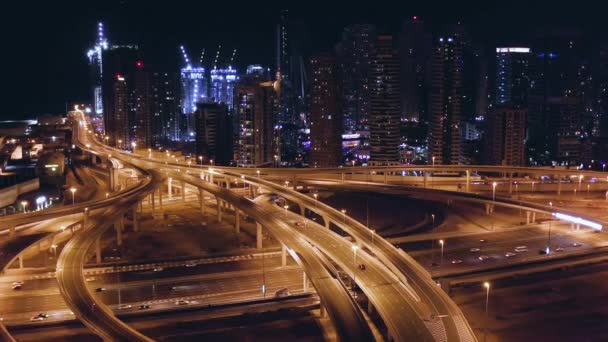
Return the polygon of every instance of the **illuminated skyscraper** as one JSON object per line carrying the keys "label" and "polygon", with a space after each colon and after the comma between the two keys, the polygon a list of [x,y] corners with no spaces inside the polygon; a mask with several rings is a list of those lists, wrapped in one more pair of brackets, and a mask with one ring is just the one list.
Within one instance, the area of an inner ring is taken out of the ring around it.
{"label": "illuminated skyscraper", "polygon": [[311,133],[310,160],[309,164],[313,167],[335,167],[341,164],[342,160],[342,127],[343,121],[337,75],[338,71],[336,60],[333,56],[316,56],[311,58],[311,81],[310,127]]}
{"label": "illuminated skyscraper", "polygon": [[399,162],[400,126],[401,111],[399,71],[399,60],[396,52],[393,47],[393,36],[378,36],[370,72],[371,81],[370,86],[370,113],[369,117],[370,137],[370,162],[377,165],[385,165]]}
{"label": "illuminated skyscraper", "polygon": [[235,83],[238,79],[237,72],[231,65],[223,69],[212,69],[210,73],[211,83],[211,89],[210,100],[213,102],[225,104],[229,110],[232,110],[234,97],[234,87]]}
{"label": "illuminated skyscraper", "polygon": [[152,72],[152,108],[153,146],[156,147],[167,146],[176,141],[181,140],[180,120],[182,116],[180,93],[180,75],[175,72]]}
{"label": "illuminated skyscraper", "polygon": [[95,46],[89,50],[88,49],[87,55],[90,67],[90,80],[92,88],[92,96],[93,112],[94,116],[101,118],[103,117],[103,106],[102,85],[103,63],[103,51],[108,48],[108,44],[104,34],[104,28],[102,23],[98,23],[98,37]]}
{"label": "illuminated skyscraper", "polygon": [[346,133],[354,133],[358,130],[365,129],[369,126],[370,98],[370,70],[373,60],[376,41],[376,28],[372,25],[352,25],[344,29],[342,36],[342,41],[338,44],[337,51],[340,70],[341,94],[344,122],[343,126]]}
{"label": "illuminated skyscraper", "polygon": [[194,141],[195,125],[194,113],[196,110],[196,103],[206,101],[208,97],[207,80],[205,69],[202,65],[193,65],[185,51],[185,49],[182,45],[180,48],[183,55],[185,65],[181,70],[181,83],[182,87],[181,91],[182,99],[181,101],[183,117],[182,123],[185,130],[181,135],[181,139],[188,141]]}
{"label": "illuminated skyscraper", "polygon": [[526,106],[527,102],[527,95],[529,84],[529,74],[528,74],[530,54],[530,49],[525,47],[498,47],[496,51],[497,60],[496,77],[495,104],[501,104],[510,103],[511,105],[519,107]]}
{"label": "illuminated skyscraper", "polygon": [[433,159],[438,164],[458,164],[463,163],[465,159],[461,132],[463,125],[463,49],[464,43],[457,32],[437,39],[432,58],[432,76],[430,97],[429,130],[429,161]]}
{"label": "illuminated skyscraper", "polygon": [[274,126],[277,120],[278,106],[278,98],[272,81],[261,82],[255,78],[243,79],[237,84],[235,92],[235,112],[239,119],[238,145],[237,156],[237,165],[243,167],[266,166],[270,165],[275,161],[274,156],[277,155],[276,144],[274,132]]}

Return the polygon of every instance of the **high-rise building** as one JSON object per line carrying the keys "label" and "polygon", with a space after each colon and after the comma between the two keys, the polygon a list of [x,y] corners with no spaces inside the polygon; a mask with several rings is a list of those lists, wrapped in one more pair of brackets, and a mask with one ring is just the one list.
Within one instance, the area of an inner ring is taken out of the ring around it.
{"label": "high-rise building", "polygon": [[243,167],[265,166],[272,165],[275,161],[275,155],[278,158],[274,126],[277,121],[278,105],[278,99],[273,82],[268,81],[262,82],[256,77],[250,78],[242,78],[236,86],[235,91],[235,111],[239,118],[238,150],[237,151],[237,165]]}
{"label": "high-rise building", "polygon": [[398,163],[399,159],[400,129],[401,108],[399,70],[399,58],[393,47],[393,36],[384,35],[377,38],[370,74],[370,113],[369,117],[370,137],[370,160],[372,164],[380,165]]}
{"label": "high-rise building", "polygon": [[213,102],[226,104],[229,110],[232,110],[234,99],[234,86],[238,79],[237,72],[231,65],[223,69],[211,69],[211,91],[210,98]]}
{"label": "high-rise building", "polygon": [[180,119],[182,116],[180,101],[180,74],[173,72],[152,72],[152,145],[157,148],[160,147],[166,147],[176,141],[181,140]]}
{"label": "high-rise building", "polygon": [[438,38],[434,50],[432,60],[432,75],[429,105],[430,109],[429,128],[429,155],[428,160],[432,160],[436,163],[447,164],[459,164],[465,161],[462,145],[461,129],[463,112],[463,47],[464,43],[459,35],[455,34]]}
{"label": "high-rise building", "polygon": [[338,69],[335,56],[316,56],[311,58],[311,93],[310,116],[310,132],[311,136],[310,155],[310,165],[314,167],[334,167],[340,165],[342,161],[342,113],[340,99],[340,94],[337,77]]}
{"label": "high-rise building", "polygon": [[230,165],[233,157],[233,146],[231,120],[227,105],[220,103],[197,103],[197,109],[195,112],[196,132],[195,136],[196,140],[196,154],[201,156],[212,164],[219,165]]}
{"label": "high-rise building", "polygon": [[95,119],[103,119],[103,113],[104,115],[103,106],[102,84],[103,64],[103,51],[108,48],[108,43],[104,33],[104,28],[102,23],[98,23],[97,38],[95,46],[89,50],[88,49],[87,56],[89,61],[90,71],[90,79],[92,100],[91,102],[93,106],[92,115]]}
{"label": "high-rise building", "polygon": [[487,125],[486,133],[484,137],[484,162],[490,164],[498,165],[521,166],[525,166],[525,150],[526,120],[526,109],[507,106],[497,106],[491,110],[486,119]]}
{"label": "high-rise building", "polygon": [[107,89],[104,93],[110,95],[113,102],[108,104],[106,107],[111,115],[107,116],[106,126],[107,132],[109,132],[117,147],[124,149],[128,148],[131,141],[130,120],[129,91],[127,86],[127,82],[124,76],[118,74],[113,79],[111,89]]}
{"label": "high-rise building", "polygon": [[[139,101],[144,99],[143,95],[138,98],[138,94],[146,93],[142,90],[136,88],[143,83],[137,81],[140,77],[136,75],[142,73],[143,59],[143,55],[136,45],[114,45],[103,51],[103,57],[102,90],[103,98],[104,118],[106,133],[111,143],[125,147],[130,147],[133,139],[136,139],[137,124],[136,113]],[[123,113],[124,108],[116,106],[121,105],[126,101],[127,112]],[[117,80],[120,80],[120,91],[117,91]],[[116,99],[117,96],[125,97],[120,99]]]}
{"label": "high-rise building", "polygon": [[525,107],[527,104],[527,99],[529,83],[529,70],[530,48],[524,47],[500,47],[496,49],[496,69],[495,92],[495,103],[499,105],[507,103],[519,107]]}
{"label": "high-rise building", "polygon": [[132,102],[134,114],[133,131],[133,136],[131,143],[135,142],[138,148],[148,148],[153,147],[153,116],[152,107],[153,103],[152,88],[152,73],[144,69],[143,62],[139,61],[134,76],[134,87],[132,95]]}
{"label": "high-rise building", "polygon": [[428,87],[430,76],[430,63],[432,51],[432,35],[425,27],[423,20],[417,16],[413,16],[410,20],[406,20],[403,25],[399,43],[400,64],[401,96],[402,110],[401,117],[402,121],[415,122],[422,120],[426,121],[427,110],[428,100],[427,102]]}
{"label": "high-rise building", "polygon": [[200,64],[193,64],[186,52],[184,46],[180,46],[184,61],[184,65],[181,69],[181,103],[183,116],[183,120],[180,120],[183,127],[183,131],[180,135],[179,140],[188,141],[193,141],[195,132],[195,120],[194,115],[197,103],[206,101],[208,97],[208,83],[205,68]]}
{"label": "high-rise building", "polygon": [[375,26],[362,24],[360,25],[352,25],[345,28],[343,33],[341,42],[337,45],[337,52],[339,67],[339,75],[344,122],[343,126],[346,133],[354,133],[359,130],[369,128],[370,98],[370,71],[373,60],[377,35]]}

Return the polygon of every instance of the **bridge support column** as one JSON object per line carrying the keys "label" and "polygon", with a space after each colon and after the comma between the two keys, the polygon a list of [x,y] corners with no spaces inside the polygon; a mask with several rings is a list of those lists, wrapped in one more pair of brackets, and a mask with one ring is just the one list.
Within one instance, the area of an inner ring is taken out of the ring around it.
{"label": "bridge support column", "polygon": [[172,182],[173,181],[172,177],[168,177],[167,181],[167,185],[168,199],[171,200],[172,198],[173,191]]}
{"label": "bridge support column", "polygon": [[213,174],[211,173],[209,173],[209,182],[213,184],[214,183]]}
{"label": "bridge support column", "polygon": [[15,237],[16,233],[16,226],[12,225],[9,228],[9,237],[11,238]]}
{"label": "bridge support column", "polygon": [[466,192],[470,192],[470,180],[471,182],[470,174],[470,170],[466,170],[466,179],[465,190]]}
{"label": "bridge support column", "polygon": [[321,302],[320,305],[320,318],[326,318],[327,316],[327,312],[325,306],[324,307],[323,302]]}
{"label": "bridge support column", "polygon": [[308,281],[307,276],[305,272],[303,272],[303,292],[308,292]]}
{"label": "bridge support column", "polygon": [[580,229],[580,224],[576,224],[576,230],[579,231]]}
{"label": "bridge support column", "polygon": [[185,202],[186,198],[186,184],[183,180],[181,183],[182,200]]}
{"label": "bridge support column", "polygon": [[199,189],[199,202],[201,214],[202,215],[204,216],[205,214],[205,206],[204,191],[201,189]]}
{"label": "bridge support column", "polygon": [[513,173],[509,173],[509,186],[508,191],[509,195],[511,195],[513,191]]}
{"label": "bridge support column", "polygon": [[428,184],[428,173],[427,171],[423,171],[423,188],[427,188]]}
{"label": "bridge support column", "polygon": [[163,188],[159,187],[158,192],[159,203],[159,207],[162,211],[163,208],[162,199],[162,189]]}
{"label": "bridge support column", "polygon": [[236,234],[239,234],[240,232],[240,212],[239,210],[235,208],[235,228]]}
{"label": "bridge support column", "polygon": [[388,172],[386,171],[384,171],[384,184],[387,184],[387,176]]}
{"label": "bridge support column", "polygon": [[561,175],[556,175],[558,183],[557,196],[561,195],[562,185],[561,179]]}
{"label": "bridge support column", "polygon": [[330,220],[326,217],[322,216],[322,219],[323,217],[325,227],[328,229],[330,228]]}
{"label": "bridge support column", "polygon": [[116,231],[117,237],[117,244],[118,246],[122,246],[123,240],[123,231],[124,225],[123,218],[120,218],[114,225]]}
{"label": "bridge support column", "polygon": [[531,212],[527,211],[526,212],[526,224],[530,224],[530,220]]}
{"label": "bridge support column", "polygon": [[248,186],[249,190],[249,195],[252,200],[254,197],[254,190],[252,185],[251,184]]}
{"label": "bridge support column", "polygon": [[536,212],[532,212],[532,214],[531,223],[535,223],[536,221]]}
{"label": "bridge support column", "polygon": [[256,248],[258,249],[262,249],[263,247],[263,235],[262,226],[261,224],[256,222]]}
{"label": "bridge support column", "polygon": [[222,202],[220,198],[216,196],[217,210],[217,218],[219,223],[221,223],[222,217]]}
{"label": "bridge support column", "polygon": [[137,216],[137,206],[134,206],[132,210],[132,216],[133,230],[134,232],[138,232],[139,230],[139,224]]}
{"label": "bridge support column", "polygon": [[100,237],[96,239],[95,243],[95,247],[96,263],[99,264],[102,262],[101,247],[101,242],[100,244],[101,237]]}
{"label": "bridge support column", "polygon": [[281,255],[281,257],[282,267],[286,267],[287,263],[287,249],[286,245],[282,244]]}
{"label": "bridge support column", "polygon": [[109,173],[109,188],[111,192],[113,192],[117,190],[118,180],[118,173],[117,169],[112,166],[111,165],[108,169]]}
{"label": "bridge support column", "polygon": [[20,255],[18,256],[19,268],[21,269],[25,268],[24,267],[23,257]]}
{"label": "bridge support column", "polygon": [[154,191],[150,193],[149,198],[150,203],[152,210],[152,214],[156,213],[155,212],[155,204]]}
{"label": "bridge support column", "polygon": [[487,215],[489,215],[491,212],[491,205],[486,203],[485,205],[484,203],[485,213]]}

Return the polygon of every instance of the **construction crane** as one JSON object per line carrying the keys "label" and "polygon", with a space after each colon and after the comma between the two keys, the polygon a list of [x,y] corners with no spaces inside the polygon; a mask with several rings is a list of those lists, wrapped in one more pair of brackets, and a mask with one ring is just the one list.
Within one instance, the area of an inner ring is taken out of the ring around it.
{"label": "construction crane", "polygon": [[221,48],[221,43],[218,47],[218,49],[215,57],[214,64],[214,69],[217,69],[217,64],[219,59]]}
{"label": "construction crane", "polygon": [[181,45],[180,48],[181,51],[186,65],[186,67],[190,68],[191,66],[191,64],[189,58],[183,45]]}
{"label": "construction crane", "polygon": [[204,63],[204,58],[206,50],[207,49],[203,48],[200,58],[199,62],[201,65],[201,67]]}

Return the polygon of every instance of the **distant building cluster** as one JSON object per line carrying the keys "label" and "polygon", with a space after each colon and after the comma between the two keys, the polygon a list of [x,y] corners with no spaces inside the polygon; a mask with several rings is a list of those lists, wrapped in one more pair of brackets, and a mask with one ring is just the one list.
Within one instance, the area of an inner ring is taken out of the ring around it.
{"label": "distant building cluster", "polygon": [[179,47],[184,61],[180,70],[162,70],[147,63],[143,51],[133,44],[111,44],[99,23],[95,46],[87,53],[90,61],[92,116],[102,123],[107,143],[127,149],[134,147],[160,149],[179,148],[189,152],[200,162],[245,167],[270,166],[329,167],[343,165],[393,165],[407,163],[532,165],[604,165],[608,148],[608,50],[605,46],[590,52],[582,47],[582,37],[575,33],[553,32],[535,35],[528,41],[491,47],[476,43],[462,23],[431,29],[420,17],[405,18],[398,33],[388,34],[369,24],[356,24],[346,27],[334,50],[319,52],[305,58],[301,48],[303,44],[286,11],[281,11],[276,27],[276,60],[272,68],[254,64],[240,71],[235,63],[236,48],[229,58],[221,56],[221,45],[213,57],[203,51],[197,61],[191,60],[184,46]]}

